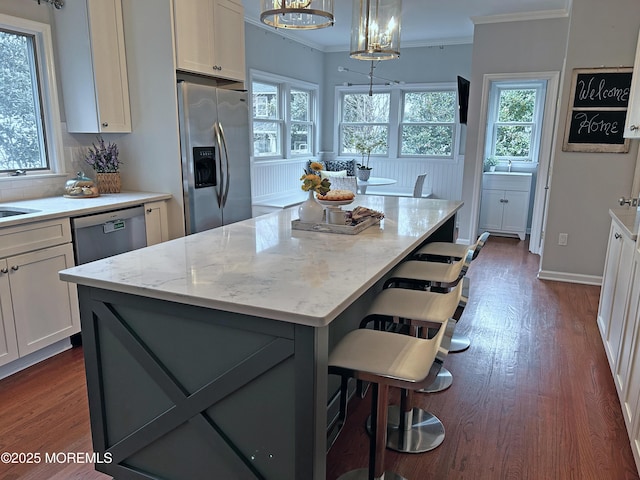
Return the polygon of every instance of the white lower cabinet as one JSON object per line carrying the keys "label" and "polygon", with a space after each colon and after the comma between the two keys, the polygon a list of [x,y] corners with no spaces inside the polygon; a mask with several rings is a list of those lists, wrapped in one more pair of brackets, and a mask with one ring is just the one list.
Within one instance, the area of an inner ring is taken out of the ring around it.
{"label": "white lower cabinet", "polygon": [[[3,229],[0,233],[0,237],[7,247],[11,247],[15,254],[0,259],[0,363],[2,365],[32,353],[80,331],[80,323],[76,285],[59,280],[58,271],[74,266],[74,259],[68,218],[54,221],[41,222]],[[29,242],[17,242],[43,231],[43,226],[63,233],[60,237],[52,240],[53,246],[23,252],[19,249],[29,250]]]}
{"label": "white lower cabinet", "polygon": [[615,221],[612,221],[601,291],[598,314],[598,324],[604,343],[611,370],[615,376],[624,328],[625,313],[630,285],[635,244],[632,239],[622,233],[622,229],[616,225]]}
{"label": "white lower cabinet", "polygon": [[154,245],[168,240],[168,229],[167,206],[165,201],[154,202],[144,204],[145,214],[146,236],[148,246]]}
{"label": "white lower cabinet", "polygon": [[491,232],[517,234],[521,240],[525,240],[528,218],[532,173],[485,172],[483,176],[483,183],[479,224],[480,229]]}

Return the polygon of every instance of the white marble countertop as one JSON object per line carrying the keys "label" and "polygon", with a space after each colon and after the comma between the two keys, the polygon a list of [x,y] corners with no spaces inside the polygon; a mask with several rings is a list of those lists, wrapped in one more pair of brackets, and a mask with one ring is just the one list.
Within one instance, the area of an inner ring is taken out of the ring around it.
{"label": "white marble countertop", "polygon": [[104,194],[94,198],[68,198],[60,196],[26,200],[1,202],[0,209],[5,208],[28,209],[34,212],[0,218],[0,227],[12,226],[37,221],[63,217],[70,217],[102,212],[111,209],[124,208],[149,202],[165,200],[172,198],[171,194],[144,192],[123,192],[114,194]]}
{"label": "white marble countertop", "polygon": [[363,205],[385,213],[384,221],[356,235],[349,235],[291,230],[291,220],[298,218],[297,207],[287,209],[65,270],[59,274],[63,280],[110,290],[318,327],[327,325],[402,259],[420,244],[458,210],[463,204],[456,201],[363,195],[347,208]]}
{"label": "white marble countertop", "polygon": [[640,227],[640,209],[633,207],[622,207],[614,209],[610,209],[609,213],[612,218],[620,227],[625,235],[635,241],[638,235],[638,231]]}

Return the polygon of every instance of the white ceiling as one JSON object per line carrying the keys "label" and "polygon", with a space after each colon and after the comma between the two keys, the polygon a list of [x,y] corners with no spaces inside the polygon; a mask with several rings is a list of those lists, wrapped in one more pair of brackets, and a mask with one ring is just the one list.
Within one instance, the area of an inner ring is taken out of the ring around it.
{"label": "white ceiling", "polygon": [[[556,17],[568,11],[571,0],[442,0],[437,2],[432,0],[402,0],[401,46],[415,46],[472,43],[474,19],[478,22],[496,21],[501,18],[478,19],[475,17],[487,17],[504,16],[503,19],[533,18],[543,18]],[[349,49],[352,6],[351,0],[335,0],[335,26],[322,29],[307,31],[278,30],[282,34],[324,51],[345,51]],[[265,26],[259,21],[260,9],[260,0],[242,0],[245,10],[245,18],[251,23]]]}

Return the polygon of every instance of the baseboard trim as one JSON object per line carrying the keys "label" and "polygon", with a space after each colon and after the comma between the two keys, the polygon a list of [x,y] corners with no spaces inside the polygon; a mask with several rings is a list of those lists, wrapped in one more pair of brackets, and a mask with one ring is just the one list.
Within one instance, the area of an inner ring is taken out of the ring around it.
{"label": "baseboard trim", "polygon": [[69,337],[52,344],[37,351],[15,360],[1,367],[0,368],[0,379],[3,379],[18,372],[56,355],[71,348],[72,346]]}
{"label": "baseboard trim", "polygon": [[549,280],[590,285],[602,286],[602,276],[587,275],[553,271],[540,270],[537,277],[542,280]]}

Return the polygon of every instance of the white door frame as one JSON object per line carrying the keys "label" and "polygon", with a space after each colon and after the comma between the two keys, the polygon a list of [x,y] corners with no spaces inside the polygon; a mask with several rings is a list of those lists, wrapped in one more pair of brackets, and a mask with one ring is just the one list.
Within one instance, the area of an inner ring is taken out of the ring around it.
{"label": "white door frame", "polygon": [[477,231],[480,204],[484,154],[485,150],[489,96],[490,87],[493,82],[528,80],[546,80],[547,84],[539,153],[532,219],[529,248],[531,252],[537,254],[541,254],[544,224],[546,199],[555,128],[560,72],[550,71],[552,72],[539,72],[484,74],[483,79],[482,94],[476,158],[477,163],[474,184],[474,204],[471,209]]}

